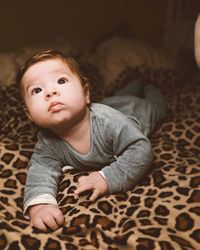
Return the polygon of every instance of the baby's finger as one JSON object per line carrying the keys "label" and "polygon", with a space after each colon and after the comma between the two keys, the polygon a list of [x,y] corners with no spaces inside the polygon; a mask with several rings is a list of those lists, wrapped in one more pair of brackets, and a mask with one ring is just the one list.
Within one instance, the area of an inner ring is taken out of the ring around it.
{"label": "baby's finger", "polygon": [[85,183],[81,185],[79,184],[77,188],[74,192],[75,194],[79,194],[86,191],[94,189],[93,188],[93,187],[91,183]]}
{"label": "baby's finger", "polygon": [[88,176],[83,176],[79,177],[79,178],[77,183],[80,184],[86,182],[88,178]]}
{"label": "baby's finger", "polygon": [[40,230],[44,232],[48,231],[47,230],[47,229],[41,217],[37,217],[33,220],[31,220],[31,225],[38,228]]}
{"label": "baby's finger", "polygon": [[63,225],[65,221],[64,217],[61,211],[59,210],[58,210],[55,215],[55,219],[57,224],[59,225]]}
{"label": "baby's finger", "polygon": [[54,231],[59,227],[58,224],[57,224],[55,219],[50,215],[46,215],[43,219],[44,223],[52,230]]}
{"label": "baby's finger", "polygon": [[98,190],[94,190],[94,191],[91,196],[90,199],[90,201],[95,201],[98,197],[100,194]]}

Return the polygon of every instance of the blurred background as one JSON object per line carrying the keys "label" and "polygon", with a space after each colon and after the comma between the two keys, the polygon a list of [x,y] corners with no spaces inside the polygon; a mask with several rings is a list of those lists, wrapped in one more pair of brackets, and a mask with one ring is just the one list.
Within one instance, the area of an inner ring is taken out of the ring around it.
{"label": "blurred background", "polygon": [[22,0],[14,1],[8,0],[6,1],[0,0],[0,29],[1,33],[0,46],[0,51],[7,51],[14,50],[21,47],[59,38],[62,37],[94,41],[113,34],[117,34],[144,40],[158,47],[165,46],[178,46],[183,44],[189,47],[193,47],[193,28],[195,20],[200,10],[200,0],[152,0],[150,1],[144,0],[75,0],[71,1],[67,0],[36,0],[32,1]]}

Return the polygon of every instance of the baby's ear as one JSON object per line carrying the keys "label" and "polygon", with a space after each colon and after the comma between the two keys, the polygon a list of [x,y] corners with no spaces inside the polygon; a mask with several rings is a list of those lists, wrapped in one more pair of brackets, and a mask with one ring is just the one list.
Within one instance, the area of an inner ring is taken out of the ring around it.
{"label": "baby's ear", "polygon": [[84,91],[87,105],[88,104],[90,104],[90,98],[89,85],[87,82],[84,86]]}
{"label": "baby's ear", "polygon": [[32,119],[27,108],[25,106],[23,109],[25,113],[30,120],[32,120]]}

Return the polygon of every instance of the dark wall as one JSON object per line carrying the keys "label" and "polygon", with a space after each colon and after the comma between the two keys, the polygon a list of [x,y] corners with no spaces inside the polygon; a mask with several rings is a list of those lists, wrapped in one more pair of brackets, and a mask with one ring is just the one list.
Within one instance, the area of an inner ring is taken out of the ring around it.
{"label": "dark wall", "polygon": [[0,0],[0,29],[1,33],[0,46],[1,51],[13,50],[22,46],[27,45],[54,38],[57,36],[76,37],[82,39],[86,38],[93,39],[118,27],[119,33],[130,32],[134,37],[143,39],[151,42],[158,46],[161,43],[163,34],[164,26],[166,1],[154,0],[149,1],[145,0],[77,0],[70,1],[68,0],[19,0],[15,1],[11,0],[4,1]]}

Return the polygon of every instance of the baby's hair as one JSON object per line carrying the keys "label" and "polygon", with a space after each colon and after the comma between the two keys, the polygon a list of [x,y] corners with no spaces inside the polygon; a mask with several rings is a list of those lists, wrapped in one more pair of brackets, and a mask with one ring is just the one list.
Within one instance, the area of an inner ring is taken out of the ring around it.
{"label": "baby's hair", "polygon": [[27,70],[32,66],[37,63],[47,60],[53,59],[57,59],[61,60],[68,65],[68,66],[72,72],[73,73],[78,76],[80,80],[82,85],[84,86],[88,81],[87,77],[82,73],[78,64],[73,58],[63,55],[59,52],[54,50],[45,50],[47,51],[43,51],[29,58],[25,63],[19,70],[17,76],[16,82],[18,87],[19,87],[19,91],[22,98],[23,98],[23,88],[21,82],[22,79]]}

